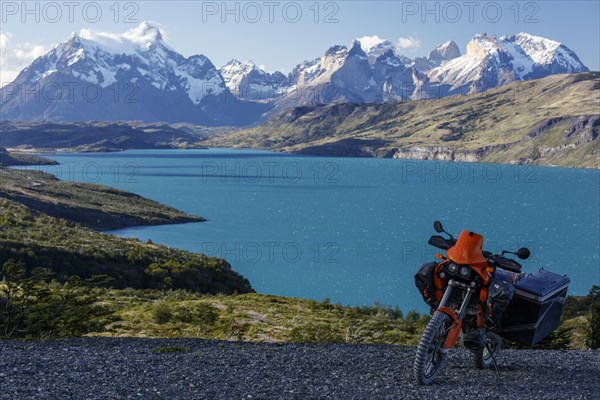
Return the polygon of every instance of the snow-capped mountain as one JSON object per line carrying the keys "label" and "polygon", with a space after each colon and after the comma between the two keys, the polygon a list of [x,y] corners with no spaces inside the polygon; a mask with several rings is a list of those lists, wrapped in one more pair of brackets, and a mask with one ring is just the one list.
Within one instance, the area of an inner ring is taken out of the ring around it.
{"label": "snow-capped mountain", "polygon": [[240,98],[250,100],[271,100],[281,95],[288,85],[287,77],[282,73],[278,71],[270,73],[258,67],[251,61],[242,62],[233,59],[219,69],[226,85],[231,92]]}
{"label": "snow-capped mountain", "polygon": [[[366,43],[361,42],[361,39],[355,39],[361,43],[361,47],[368,57],[370,64],[374,64],[377,58],[381,56],[384,53],[390,50],[393,52],[395,51],[395,47],[393,43],[389,40],[377,40],[371,43],[365,42]],[[410,58],[406,58],[405,62],[406,61],[410,62]]]}
{"label": "snow-capped mountain", "polygon": [[513,81],[540,78],[551,74],[583,72],[588,70],[573,51],[558,42],[524,33],[498,38],[480,33],[468,43],[466,54],[462,55],[457,44],[451,40],[437,46],[425,57],[409,58],[400,54],[391,41],[371,36],[366,44],[355,41],[351,49],[341,45],[333,46],[321,57],[298,65],[288,79],[293,90],[282,100],[276,101],[276,110],[294,105],[348,101],[353,102],[371,102],[411,100],[441,97],[452,94],[478,92],[504,85]]}
{"label": "snow-capped mountain", "polygon": [[1,111],[4,119],[52,120],[78,121],[91,119],[100,120],[141,120],[146,121],[189,122],[211,125],[232,124],[236,125],[249,123],[265,110],[265,106],[238,101],[231,95],[221,75],[209,59],[203,55],[195,55],[187,58],[178,53],[164,42],[160,28],[153,23],[144,22],[123,34],[115,34],[83,30],[78,34],[74,33],[22,71],[13,83],[3,88]]}
{"label": "snow-capped mountain", "polygon": [[374,89],[374,82],[371,78],[373,73],[366,54],[361,47],[360,42],[355,41],[350,49],[342,45],[334,46],[327,50],[323,56],[315,60],[298,65],[290,75],[289,80],[296,93],[289,94],[296,97],[300,91],[304,91],[300,97],[308,97],[314,102],[328,103],[334,101],[376,101]]}
{"label": "snow-capped mountain", "polygon": [[126,120],[185,122],[206,125],[244,125],[259,121],[287,108],[302,105],[341,102],[377,102],[413,100],[440,97],[457,93],[478,92],[519,80],[538,78],[552,74],[588,71],[575,53],[559,42],[523,33],[500,37],[478,34],[468,44],[464,56],[455,42],[451,40],[437,46],[425,57],[409,58],[391,41],[374,36],[366,36],[349,46],[333,45],[320,57],[300,63],[287,76],[280,72],[270,73],[250,62],[231,61],[218,70],[205,55],[182,56],[166,43],[160,28],[156,24],[145,22],[135,28],[120,34],[85,31],[70,36],[22,71],[14,82],[0,89],[2,119],[83,121],[92,119],[103,121]]}
{"label": "snow-capped mountain", "polygon": [[448,42],[435,48],[429,57],[413,60],[405,56],[398,55],[392,42],[388,40],[381,40],[366,46],[355,40],[351,48],[341,45],[332,46],[319,58],[299,64],[292,72],[288,78],[290,85],[285,97],[276,101],[275,111],[295,105],[314,103],[349,102],[373,102],[406,100],[423,98],[423,89],[428,86],[428,79],[416,65],[420,62],[430,69],[456,56],[455,42]]}
{"label": "snow-capped mountain", "polygon": [[559,42],[525,33],[520,33],[515,35],[503,36],[499,38],[485,34],[478,34],[467,44],[467,53],[462,56],[455,58],[427,72],[432,85],[446,86],[449,95],[456,92],[466,93],[479,92],[515,81],[545,77],[552,74],[584,72],[589,70],[579,59],[575,53]]}

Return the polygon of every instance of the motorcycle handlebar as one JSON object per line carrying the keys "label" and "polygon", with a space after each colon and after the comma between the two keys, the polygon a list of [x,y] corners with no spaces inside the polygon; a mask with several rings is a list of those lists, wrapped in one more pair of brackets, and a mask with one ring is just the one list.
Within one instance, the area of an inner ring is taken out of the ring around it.
{"label": "motorcycle handlebar", "polygon": [[[488,252],[484,252],[484,255],[490,264],[505,270],[512,272],[520,273],[521,271],[522,265],[515,260],[504,257],[501,255],[492,255]],[[485,253],[490,254],[490,257],[486,256]]]}

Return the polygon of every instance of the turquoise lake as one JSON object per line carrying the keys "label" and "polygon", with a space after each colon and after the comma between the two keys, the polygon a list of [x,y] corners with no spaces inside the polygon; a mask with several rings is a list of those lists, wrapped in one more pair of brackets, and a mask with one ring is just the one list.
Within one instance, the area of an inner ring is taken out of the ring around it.
{"label": "turquoise lake", "polygon": [[463,228],[484,234],[486,250],[497,251],[527,246],[532,250],[532,257],[523,263],[525,273],[542,268],[571,277],[570,293],[583,295],[600,282],[600,171],[543,167],[382,159],[310,157],[249,150],[211,149],[206,150],[152,150],[86,154],[55,154],[48,157],[63,163],[57,167],[36,167],[66,180],[86,181],[125,189],[207,219],[204,223],[130,228],[112,232],[120,236],[137,238],[226,258],[235,270],[247,277],[257,292],[332,301],[353,305],[373,304],[396,305],[405,310],[426,308],[413,284],[413,275],[421,263],[434,260],[435,249],[427,245],[434,219],[440,219],[448,231],[457,235]]}

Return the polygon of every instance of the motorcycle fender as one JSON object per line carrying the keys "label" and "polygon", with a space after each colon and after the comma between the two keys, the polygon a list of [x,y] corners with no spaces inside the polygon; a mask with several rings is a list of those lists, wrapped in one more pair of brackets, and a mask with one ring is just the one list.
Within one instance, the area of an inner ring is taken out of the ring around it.
{"label": "motorcycle fender", "polygon": [[452,348],[455,344],[457,341],[461,331],[462,321],[459,320],[454,322],[452,326],[444,343],[444,348]]}
{"label": "motorcycle fender", "polygon": [[441,307],[437,310],[448,315],[453,321],[453,323],[450,329],[444,342],[444,348],[452,348],[457,341],[461,331],[462,324],[462,320],[459,319],[456,314],[453,310],[447,307]]}

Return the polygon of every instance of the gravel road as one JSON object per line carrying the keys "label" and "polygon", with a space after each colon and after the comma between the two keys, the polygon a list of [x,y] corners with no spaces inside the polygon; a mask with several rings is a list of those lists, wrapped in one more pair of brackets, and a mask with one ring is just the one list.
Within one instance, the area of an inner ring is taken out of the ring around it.
{"label": "gravel road", "polygon": [[[228,399],[345,399],[560,399],[600,399],[600,351],[558,351],[502,350],[499,359],[500,379],[493,370],[480,371],[471,367],[468,353],[463,349],[453,350],[435,384],[426,387],[413,385],[411,374],[415,348],[400,346],[329,344],[263,344],[184,339],[75,339],[52,341],[0,341],[0,399],[20,400],[47,399]],[[158,348],[175,347],[179,351],[160,353]]]}

